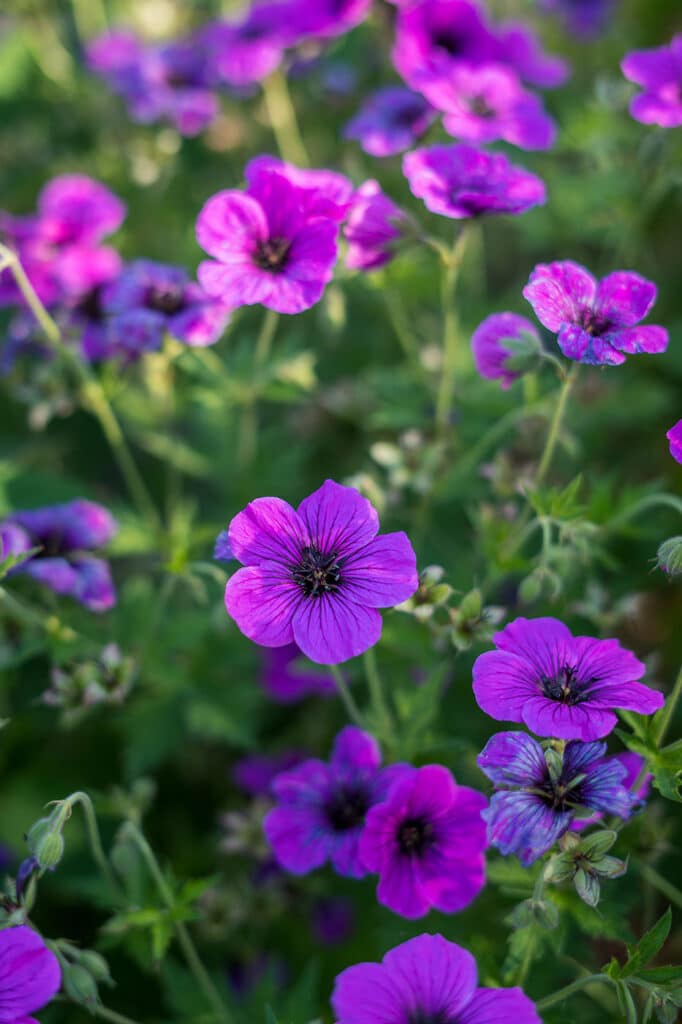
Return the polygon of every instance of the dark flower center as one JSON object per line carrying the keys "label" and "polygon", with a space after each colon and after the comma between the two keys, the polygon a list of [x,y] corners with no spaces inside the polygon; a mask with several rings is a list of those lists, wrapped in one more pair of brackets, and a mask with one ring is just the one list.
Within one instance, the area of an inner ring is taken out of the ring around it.
{"label": "dark flower center", "polygon": [[420,117],[425,109],[416,103],[404,106],[396,111],[393,116],[393,121],[397,126],[410,128]]}
{"label": "dark flower center", "polygon": [[563,665],[554,677],[541,676],[541,683],[543,694],[550,699],[571,706],[579,703],[586,699],[590,684],[592,680],[582,680],[577,678],[575,667]]}
{"label": "dark flower center", "polygon": [[397,839],[401,852],[410,855],[420,855],[435,841],[435,832],[432,824],[423,818],[405,819],[398,828]]}
{"label": "dark flower center", "polygon": [[366,813],[370,805],[369,797],[365,789],[359,786],[348,786],[341,788],[331,796],[325,807],[326,816],[334,831],[343,832],[354,828],[364,823]]}
{"label": "dark flower center", "polygon": [[490,106],[485,98],[481,95],[478,95],[471,98],[469,102],[469,109],[473,115],[483,118],[492,118],[495,114],[494,109]]}
{"label": "dark flower center", "polygon": [[322,552],[314,546],[305,546],[301,554],[301,558],[297,565],[293,568],[292,575],[294,582],[300,586],[306,596],[311,597],[320,597],[327,593],[335,593],[340,588],[342,562],[336,552],[326,553]]}
{"label": "dark flower center", "polygon": [[445,51],[449,55],[454,57],[459,55],[464,50],[464,40],[455,31],[444,28],[440,28],[435,31],[431,37],[433,46]]}
{"label": "dark flower center", "polygon": [[580,313],[578,317],[578,325],[587,333],[593,336],[600,336],[608,332],[613,326],[609,320],[590,308],[584,308]]}
{"label": "dark flower center", "polygon": [[291,240],[281,237],[277,237],[258,242],[253,258],[256,265],[262,269],[272,272],[278,272],[282,270],[287,262],[291,245]]}
{"label": "dark flower center", "polygon": [[105,319],[104,311],[102,307],[102,286],[97,286],[92,288],[81,298],[76,307],[76,311],[82,315],[90,321],[97,322],[101,322]]}
{"label": "dark flower center", "polygon": [[182,287],[170,284],[165,286],[151,286],[147,291],[145,295],[145,306],[149,309],[156,311],[168,316],[173,315],[179,312],[183,309],[185,301]]}

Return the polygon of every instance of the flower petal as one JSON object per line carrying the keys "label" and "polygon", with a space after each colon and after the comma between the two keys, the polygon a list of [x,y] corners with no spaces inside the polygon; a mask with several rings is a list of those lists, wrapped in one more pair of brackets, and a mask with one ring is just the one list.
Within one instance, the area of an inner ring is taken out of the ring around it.
{"label": "flower petal", "polygon": [[368,544],[377,534],[379,527],[378,515],[371,503],[354,488],[341,485],[331,480],[326,480],[322,486],[301,502],[297,511],[307,528],[311,542],[323,553],[335,552],[341,556],[350,556]]}
{"label": "flower petal", "polygon": [[542,747],[536,740],[522,732],[512,731],[495,734],[490,738],[477,759],[477,764],[489,779],[498,786],[521,786],[530,787],[537,786],[546,780],[548,771]]}
{"label": "flower petal", "polygon": [[402,944],[388,952],[384,958],[383,963],[395,986],[400,992],[403,1012],[416,1005],[426,1013],[439,1011],[449,1019],[459,1019],[460,1014],[473,996],[477,980],[477,971],[475,959],[468,951],[438,935],[423,934]]}
{"label": "flower petal", "polygon": [[512,1021],[516,1024],[543,1024],[534,1004],[521,989],[516,987],[507,989],[496,989],[480,988],[476,990],[470,1002],[457,1018],[458,1024],[505,1024]]}
{"label": "flower petal", "polygon": [[268,236],[268,226],[265,214],[260,204],[256,199],[237,190],[225,190],[211,197],[204,205],[197,218],[196,235],[199,245],[208,253],[223,263],[242,263],[254,250],[258,241],[265,240]]}
{"label": "flower petal", "polygon": [[345,561],[342,575],[345,593],[349,599],[360,604],[378,608],[395,606],[413,595],[419,586],[416,564],[416,555],[407,535],[401,531],[376,537],[365,547]]}
{"label": "flower petal", "polygon": [[645,317],[655,301],[657,293],[656,285],[636,273],[627,271],[617,271],[606,276],[598,284],[595,302],[595,310],[602,317],[615,325],[627,327],[635,324]]}
{"label": "flower petal", "polygon": [[625,362],[625,355],[613,348],[609,339],[618,335],[595,336],[577,325],[567,324],[560,328],[557,339],[558,344],[565,357],[587,365],[619,365]]}
{"label": "flower petal", "polygon": [[263,824],[265,835],[278,863],[288,871],[297,875],[305,874],[325,863],[328,856],[327,845],[322,835],[323,831],[318,811],[312,808],[288,806],[275,808],[266,815]]}
{"label": "flower petal", "polygon": [[250,502],[245,509],[233,518],[228,529],[228,540],[233,556],[245,565],[257,565],[266,560],[284,564],[297,563],[300,558],[302,549],[309,543],[307,532],[301,518],[288,503],[277,497],[262,497]]}
{"label": "flower petal", "polygon": [[372,773],[378,769],[381,763],[381,752],[378,744],[373,736],[354,726],[346,726],[337,736],[334,742],[331,764],[335,771],[350,769],[354,772],[365,770]]}
{"label": "flower petal", "polygon": [[45,945],[40,936],[27,926],[19,926],[0,930],[0,1021],[12,1022],[43,1007],[58,992],[61,982],[61,972],[57,958]]}
{"label": "flower petal", "polygon": [[375,609],[363,607],[347,599],[339,592],[299,601],[293,616],[293,638],[300,648],[311,660],[321,664],[338,664],[362,653],[374,645],[380,638],[382,627],[381,615]]}
{"label": "flower petal", "polygon": [[538,797],[530,793],[503,792],[492,795],[489,809],[482,814],[488,825],[488,840],[504,855],[515,853],[524,866],[529,865],[553,846],[556,841],[569,827],[573,815],[568,812],[554,811]]}
{"label": "flower petal", "polygon": [[473,688],[475,699],[483,711],[491,717],[499,721],[522,722],[522,710],[528,700],[537,695],[539,691],[536,672],[533,666],[523,658],[506,651],[491,651],[480,655],[476,660],[473,667]]}
{"label": "flower petal", "polygon": [[596,279],[583,267],[572,261],[560,261],[549,264],[539,264],[532,272],[528,283],[523,290],[524,297],[529,301],[541,323],[551,331],[557,332],[563,323],[574,323],[582,310],[592,305],[597,289]]}
{"label": "flower petal", "polygon": [[668,331],[664,327],[653,325],[643,325],[610,332],[603,339],[620,352],[631,354],[657,354],[667,350],[669,339]]}
{"label": "flower petal", "polygon": [[282,566],[273,562],[266,562],[259,566],[251,566],[238,570],[227,582],[225,593],[225,603],[228,614],[232,617],[243,634],[256,643],[268,647],[278,647],[290,643],[294,640],[292,622],[296,608],[302,597],[300,589],[289,579],[282,575]]}
{"label": "flower petal", "polygon": [[539,736],[588,741],[599,739],[611,732],[617,723],[617,716],[610,711],[595,707],[589,700],[572,706],[538,694],[525,702],[522,711],[522,719],[525,725]]}

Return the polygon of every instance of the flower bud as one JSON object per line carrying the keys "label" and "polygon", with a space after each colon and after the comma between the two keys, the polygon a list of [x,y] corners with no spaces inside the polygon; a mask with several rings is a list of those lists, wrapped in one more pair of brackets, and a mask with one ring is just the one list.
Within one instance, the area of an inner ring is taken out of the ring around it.
{"label": "flower bud", "polygon": [[47,833],[36,845],[35,850],[35,856],[41,869],[46,869],[54,868],[60,861],[64,852],[64,841],[61,833],[57,831]]}
{"label": "flower bud", "polygon": [[659,546],[657,554],[657,567],[673,578],[682,574],[682,536],[676,536],[665,541]]}
{"label": "flower bud", "polygon": [[83,967],[92,975],[96,982],[102,982],[108,984],[113,984],[108,964],[104,957],[95,951],[87,949],[79,952],[78,959],[79,963]]}
{"label": "flower bud", "polygon": [[88,1008],[94,1008],[99,1001],[97,985],[91,973],[84,967],[79,964],[64,963],[62,967],[62,984],[65,992],[71,1000]]}

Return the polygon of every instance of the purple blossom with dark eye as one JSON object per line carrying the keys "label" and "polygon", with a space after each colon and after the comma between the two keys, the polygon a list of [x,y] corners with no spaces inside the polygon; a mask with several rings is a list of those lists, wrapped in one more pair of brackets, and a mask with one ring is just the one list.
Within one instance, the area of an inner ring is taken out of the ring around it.
{"label": "purple blossom with dark eye", "polygon": [[447,217],[458,219],[494,214],[519,214],[546,201],[546,190],[542,180],[524,169],[510,163],[504,155],[462,145],[438,145],[413,151],[403,158],[403,170],[413,194],[422,199],[429,210]]}
{"label": "purple blossom with dark eye", "polygon": [[274,755],[250,754],[237,761],[232,773],[235,784],[247,794],[255,797],[272,795],[272,783],[279,774],[295,767],[308,759],[305,753],[291,750]]}
{"label": "purple blossom with dark eye", "polygon": [[295,27],[292,23],[288,3],[279,1],[255,3],[240,20],[215,22],[207,25],[202,34],[210,60],[218,79],[237,87],[249,85],[261,81],[279,67],[286,49],[295,39]]}
{"label": "purple blossom with dark eye", "polygon": [[347,877],[362,878],[367,872],[357,852],[368,811],[386,796],[392,786],[409,767],[398,764],[382,769],[379,747],[372,736],[353,726],[348,726],[339,733],[335,740],[330,763],[313,759],[277,776],[272,788],[279,805],[267,815],[264,821],[265,835],[279,864],[293,874],[305,874],[329,861],[339,874]]}
{"label": "purple blossom with dark eye", "polygon": [[306,211],[308,217],[318,216],[341,222],[345,217],[353,198],[354,188],[353,183],[345,175],[326,169],[299,168],[276,157],[264,154],[250,160],[245,167],[244,175],[248,185],[252,187],[257,186],[261,177],[267,178],[270,173],[274,172],[283,176],[296,188],[305,192]]}
{"label": "purple blossom with dark eye", "polygon": [[639,682],[646,668],[631,652],[622,648],[617,640],[600,640],[589,637],[574,637],[563,623],[553,618],[518,618],[493,637],[497,650],[484,653],[477,658],[473,667],[473,685],[475,698],[482,710],[496,720],[523,723],[537,735],[588,741],[598,739],[610,733],[617,723],[616,709],[632,710],[642,714],[652,714],[664,705],[664,695]]}
{"label": "purple blossom with dark eye", "polygon": [[58,959],[39,935],[27,925],[4,928],[0,933],[0,1024],[38,1024],[30,1014],[43,1008],[57,993],[61,984],[61,972]]}
{"label": "purple blossom with dark eye", "polygon": [[670,454],[677,462],[682,464],[682,420],[680,420],[667,432],[666,436],[669,442]]}
{"label": "purple blossom with dark eye", "polygon": [[[200,264],[197,277],[206,292],[231,307],[260,304],[281,313],[294,314],[309,308],[320,300],[326,285],[332,278],[337,255],[338,224],[320,211],[325,201],[312,189],[298,187],[277,169],[260,169],[246,191],[226,190],[211,197],[200,212],[196,227],[198,243],[215,259]],[[330,199],[328,206],[332,209],[335,205]]]}
{"label": "purple blossom with dark eye", "polygon": [[247,637],[265,647],[281,647],[295,642],[310,660],[324,664],[337,664],[362,653],[378,642],[383,624],[378,609],[395,606],[413,594],[418,586],[415,554],[407,536],[401,532],[377,536],[379,525],[376,509],[356,490],[328,480],[295,509],[277,497],[255,499],[231,521],[228,532],[230,549],[243,566],[228,581],[225,593],[226,610]]}
{"label": "purple blossom with dark eye", "polygon": [[267,649],[264,653],[264,669],[262,675],[262,684],[267,693],[274,701],[284,704],[294,703],[310,696],[333,696],[336,692],[336,686],[333,677],[317,670],[309,664],[295,643],[281,647]]}
{"label": "purple blossom with dark eye", "polygon": [[523,865],[528,866],[549,850],[570,827],[578,811],[585,808],[627,818],[633,808],[633,800],[626,785],[626,767],[618,758],[605,756],[606,744],[601,742],[584,743],[577,741],[567,742],[563,754],[551,749],[546,754],[539,742],[522,732],[506,732],[493,735],[477,759],[480,768],[500,791],[492,796],[489,808],[483,815],[488,824],[488,840],[504,854],[515,853]]}
{"label": "purple blossom with dark eye", "polygon": [[406,214],[384,193],[376,180],[369,180],[359,187],[355,194],[343,231],[349,246],[346,258],[347,268],[367,271],[378,269],[394,258],[396,245],[402,236],[401,224],[405,226]]}
{"label": "purple blossom with dark eye", "polygon": [[630,112],[633,118],[645,124],[655,124],[666,128],[682,126],[682,34],[676,34],[668,45],[648,50],[634,51],[626,56],[620,64],[624,76],[645,90],[633,98],[630,104]]}
{"label": "purple blossom with dark eye", "polygon": [[638,325],[654,304],[657,294],[656,286],[636,273],[628,271],[615,271],[598,282],[588,270],[571,260],[535,266],[523,293],[543,326],[556,333],[559,346],[567,358],[590,365],[618,365],[625,362],[627,355],[643,353],[655,354],[666,350],[668,342],[668,333],[662,326]]}
{"label": "purple blossom with dark eye", "polygon": [[357,139],[365,152],[376,157],[387,157],[409,149],[425,133],[436,117],[435,111],[421,95],[403,87],[398,86],[379,89],[369,96],[358,113],[349,121],[344,130],[344,138]]}
{"label": "purple blossom with dark eye", "polygon": [[501,387],[506,390],[521,374],[508,368],[507,364],[513,355],[513,350],[504,343],[523,342],[524,335],[528,336],[540,346],[540,338],[533,324],[524,317],[510,311],[489,315],[475,330],[471,340],[472,353],[477,371],[484,378],[494,380],[499,378]]}
{"label": "purple blossom with dark eye", "polygon": [[542,5],[544,9],[561,15],[569,31],[577,36],[586,37],[596,35],[605,28],[614,6],[614,0],[542,0]]}
{"label": "purple blossom with dark eye", "polygon": [[370,11],[372,0],[315,0],[314,4],[306,0],[288,0],[288,15],[295,30],[297,42],[301,42],[309,38],[326,38],[344,34],[365,20]]}
{"label": "purple blossom with dark eye", "polygon": [[477,1024],[542,1024],[531,1000],[518,988],[477,988],[478,978],[475,960],[467,950],[439,935],[422,934],[405,942],[386,953],[381,963],[362,963],[349,967],[337,976],[331,1000],[337,1024]]}
{"label": "purple blossom with dark eye", "polygon": [[449,771],[440,765],[428,765],[421,768],[407,770],[382,803],[377,804],[368,814],[360,845],[360,857],[366,869],[380,875],[377,891],[377,901],[404,917],[414,919],[423,916],[432,908],[451,913],[468,905],[479,893],[485,883],[485,827],[481,814],[487,805],[486,798],[479,792],[457,784]]}
{"label": "purple blossom with dark eye", "polygon": [[454,67],[447,76],[439,76],[422,84],[422,92],[433,106],[444,112],[443,125],[448,134],[465,141],[480,143],[502,140],[529,150],[547,149],[553,144],[556,134],[556,124],[546,113],[540,99],[523,88],[516,73],[500,64],[473,65],[461,63]]}
{"label": "purple blossom with dark eye", "polygon": [[39,551],[13,569],[11,574],[26,574],[59,594],[72,597],[91,611],[100,612],[107,610],[115,604],[116,596],[108,563],[91,555],[90,551],[106,544],[115,534],[117,526],[109,512],[101,506],[82,498],[67,503],[14,513],[0,524],[0,536],[6,554],[20,554],[38,547]]}

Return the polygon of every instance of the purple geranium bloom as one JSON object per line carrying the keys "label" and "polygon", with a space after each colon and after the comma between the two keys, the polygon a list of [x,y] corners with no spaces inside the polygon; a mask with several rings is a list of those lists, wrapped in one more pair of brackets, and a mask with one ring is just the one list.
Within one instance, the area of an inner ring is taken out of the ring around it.
{"label": "purple geranium bloom", "polygon": [[346,258],[346,264],[349,268],[367,271],[378,269],[390,261],[395,255],[396,242],[403,236],[399,226],[406,219],[403,211],[387,196],[383,192],[377,181],[369,180],[359,187],[355,194],[343,232],[349,246]]}
{"label": "purple geranium bloom", "polygon": [[0,931],[0,1024],[39,1024],[30,1014],[45,1006],[59,990],[61,983],[61,972],[58,960],[54,953],[47,948],[42,938],[29,927],[23,926],[10,927]]}
{"label": "purple geranium bloom", "polygon": [[320,299],[327,283],[331,280],[337,256],[338,224],[320,214],[315,190],[298,187],[278,170],[262,168],[246,191],[228,190],[216,194],[207,201],[197,219],[196,232],[199,243],[215,260],[201,263],[198,272],[199,281],[208,294],[220,299],[229,306],[261,304],[280,313],[295,314],[311,307]]}
{"label": "purple geranium bloom", "polygon": [[505,342],[522,342],[525,335],[529,335],[540,347],[540,338],[533,324],[524,317],[510,311],[489,315],[475,330],[471,340],[471,344],[474,361],[478,374],[487,379],[499,379],[501,387],[506,390],[521,374],[509,369],[506,364],[513,355],[513,349],[505,346]]}
{"label": "purple geranium bloom", "polygon": [[637,326],[654,304],[657,294],[656,286],[636,273],[628,271],[615,271],[598,282],[588,270],[573,261],[561,261],[534,267],[523,293],[543,326],[556,333],[559,346],[567,358],[590,365],[618,365],[625,362],[627,355],[642,353],[661,353],[668,347],[668,333],[663,327],[649,325]]}
{"label": "purple geranium bloom", "polygon": [[229,579],[225,593],[226,609],[246,636],[265,647],[281,647],[294,642],[314,662],[334,665],[364,652],[379,640],[382,624],[378,608],[395,606],[413,594],[418,586],[415,554],[407,536],[401,532],[377,536],[379,522],[375,508],[356,490],[328,480],[295,510],[285,501],[273,497],[257,498],[232,520],[228,532],[231,552],[244,566]]}
{"label": "purple geranium bloom", "polygon": [[667,432],[666,436],[669,441],[670,451],[671,456],[678,462],[682,464],[682,420],[680,420]]}
{"label": "purple geranium bloom", "polygon": [[82,498],[67,503],[14,513],[0,524],[0,534],[5,552],[9,554],[20,554],[38,546],[39,551],[13,569],[12,574],[26,574],[60,594],[70,596],[92,611],[101,612],[114,606],[116,596],[108,563],[91,555],[90,551],[107,543],[116,532],[117,526],[109,512],[101,506]]}
{"label": "purple geranium bloom", "polygon": [[254,4],[239,21],[222,21],[209,24],[204,30],[203,37],[217,77],[231,86],[241,87],[261,81],[279,67],[286,47],[295,40],[295,27],[292,23],[288,3],[279,0]]}
{"label": "purple geranium bloom", "polygon": [[529,150],[547,149],[553,144],[556,134],[556,124],[546,113],[540,99],[525,89],[514,71],[499,64],[474,65],[461,63],[454,67],[447,76],[439,76],[423,83],[422,89],[427,99],[438,109],[444,112],[443,125],[448,134],[463,140],[478,143],[492,142],[499,139]]}
{"label": "purple geranium bloom", "polygon": [[498,213],[518,214],[546,201],[546,190],[542,180],[524,169],[510,163],[504,155],[485,151],[468,145],[438,145],[413,151],[403,158],[403,171],[408,180],[412,193],[423,200],[429,210],[447,217],[458,219]]}
{"label": "purple geranium bloom", "polygon": [[[646,763],[642,756],[630,751],[626,751],[607,758],[609,762],[618,761],[626,770],[620,784],[629,792],[631,801],[630,814],[635,813],[643,808],[650,792],[653,775],[647,772],[641,773]],[[571,824],[571,829],[579,831],[600,821],[604,816],[604,812],[598,811],[586,818],[575,818]],[[638,783],[637,788],[632,788]]]}
{"label": "purple geranium bloom", "polygon": [[336,694],[336,685],[332,676],[324,674],[310,665],[304,657],[297,645],[293,643],[285,646],[267,649],[264,653],[264,670],[262,674],[262,684],[267,693],[274,701],[284,704],[294,703],[312,695],[323,696],[332,696]]}
{"label": "purple geranium bloom", "polygon": [[569,31],[578,36],[587,37],[594,35],[603,30],[606,25],[614,7],[614,0],[542,0],[542,6],[549,11],[556,12],[562,16]]}
{"label": "purple geranium bloom", "polygon": [[643,87],[644,92],[634,97],[630,105],[630,112],[633,118],[645,124],[656,124],[663,127],[676,127],[682,125],[682,34],[677,34],[668,45],[648,50],[636,51],[627,55],[621,63],[621,68],[625,77]]}
{"label": "purple geranium bloom", "polygon": [[288,16],[295,27],[297,41],[301,42],[308,38],[325,38],[344,34],[364,20],[370,11],[372,0],[315,0],[314,4],[306,0],[288,0]]}
{"label": "purple geranium bloom", "polygon": [[561,58],[544,52],[540,42],[532,30],[525,23],[504,23],[496,39],[496,49],[493,59],[510,66],[526,83],[543,88],[552,88],[561,85],[568,77],[570,70],[569,65]]}
{"label": "purple geranium bloom", "polygon": [[309,217],[318,216],[340,222],[344,219],[353,197],[354,185],[345,175],[326,169],[299,168],[276,157],[264,154],[250,160],[246,166],[244,173],[247,184],[251,187],[257,186],[261,174],[266,178],[270,173],[275,172],[283,176],[295,187],[306,192],[307,213]]}
{"label": "purple geranium bloom", "polygon": [[232,774],[235,784],[251,797],[272,796],[272,784],[275,778],[281,773],[291,769],[307,760],[307,755],[301,752],[292,750],[273,755],[252,754],[244,757],[236,762]]}
{"label": "purple geranium bloom", "polygon": [[429,103],[420,95],[408,89],[399,86],[380,89],[370,95],[358,113],[349,121],[344,130],[344,138],[357,139],[365,152],[375,157],[387,157],[411,148],[419,137],[425,133],[434,120],[436,115]]}
{"label": "purple geranium bloom", "polygon": [[359,845],[368,811],[388,794],[391,787],[409,767],[398,764],[381,769],[381,755],[378,745],[372,736],[353,726],[347,726],[336,737],[330,762],[311,760],[277,776],[272,788],[279,805],[264,818],[264,832],[279,864],[293,874],[305,874],[329,861],[337,872],[345,877],[362,878],[367,872],[359,855]]}
{"label": "purple geranium bloom", "polygon": [[565,739],[596,740],[610,733],[617,723],[616,708],[651,714],[664,705],[664,695],[637,681],[645,673],[645,667],[632,652],[622,648],[617,640],[600,640],[589,637],[574,637],[563,623],[553,618],[518,618],[493,637],[497,650],[484,653],[477,658],[473,667],[473,685],[475,697],[481,709],[497,721],[522,722],[538,735]]}
{"label": "purple geranium bloom", "polygon": [[449,771],[440,765],[428,765],[421,768],[406,770],[383,802],[376,805],[368,814],[360,846],[361,859],[366,868],[380,876],[377,892],[378,901],[404,917],[414,919],[423,916],[432,908],[447,912],[455,912],[468,905],[478,894],[485,882],[485,827],[481,814],[488,804],[480,792],[457,784]]}
{"label": "purple geranium bloom", "polygon": [[477,967],[473,956],[465,949],[439,935],[422,934],[390,950],[380,964],[368,962],[349,967],[337,976],[331,1001],[338,1024],[466,1024],[542,1024],[533,1002],[518,988],[478,988]]}
{"label": "purple geranium bloom", "polygon": [[525,733],[506,732],[493,735],[477,759],[480,768],[502,792],[496,792],[491,799],[490,807],[483,815],[488,824],[488,840],[504,854],[515,853],[523,865],[528,866],[549,850],[568,829],[581,807],[628,818],[633,806],[633,800],[625,783],[626,767],[619,759],[605,757],[606,743],[571,741],[565,745],[560,770],[546,756],[540,743]]}

